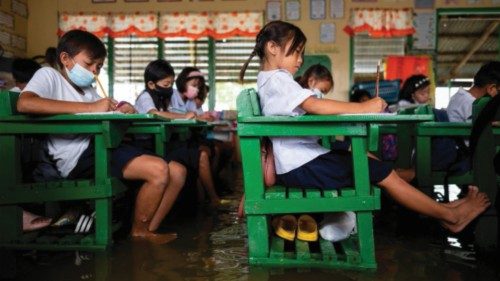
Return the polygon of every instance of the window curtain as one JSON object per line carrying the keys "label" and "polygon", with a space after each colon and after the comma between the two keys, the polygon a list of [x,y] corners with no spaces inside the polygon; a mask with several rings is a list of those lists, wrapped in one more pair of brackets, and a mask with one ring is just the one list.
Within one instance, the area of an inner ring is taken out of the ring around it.
{"label": "window curtain", "polygon": [[251,37],[256,36],[262,26],[263,20],[263,16],[261,12],[203,12],[199,13],[169,13],[161,14],[160,19],[160,37],[186,37],[196,39],[200,37],[209,36],[216,39],[222,39],[235,36]]}
{"label": "window curtain", "polygon": [[415,33],[415,29],[413,25],[413,13],[412,9],[368,9],[355,9],[351,10],[350,24],[344,28],[345,32],[352,36],[359,33],[368,33],[370,37],[396,37],[407,36]]}
{"label": "window curtain", "polygon": [[66,32],[75,29],[79,29],[89,31],[97,36],[102,37],[107,35],[111,37],[121,37],[133,35],[140,37],[187,37],[193,39],[208,36],[219,39],[237,36],[253,37],[257,34],[262,26],[263,20],[263,16],[261,12],[212,12],[190,13],[137,13],[61,13],[59,17],[59,28],[58,33],[60,36]]}
{"label": "window curtain", "polygon": [[114,14],[108,13],[104,14],[94,13],[73,13],[62,13],[59,17],[59,27],[58,34],[61,35],[73,29],[78,29],[85,30],[94,34],[99,37],[107,35],[111,37],[120,37],[134,35],[141,37],[147,37],[156,36],[158,32],[157,24],[158,20],[158,15],[155,13],[122,13]]}

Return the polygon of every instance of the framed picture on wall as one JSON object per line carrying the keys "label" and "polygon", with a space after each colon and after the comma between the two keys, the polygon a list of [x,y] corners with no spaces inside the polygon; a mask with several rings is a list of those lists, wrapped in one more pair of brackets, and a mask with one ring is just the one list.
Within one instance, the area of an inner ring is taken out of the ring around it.
{"label": "framed picture on wall", "polygon": [[326,10],[326,4],[325,0],[310,0],[310,19],[325,19],[326,15],[325,16]]}
{"label": "framed picture on wall", "polygon": [[267,1],[266,4],[266,9],[267,19],[268,21],[279,20],[281,19],[281,2],[279,1]]}
{"label": "framed picture on wall", "polygon": [[116,0],[92,0],[92,3],[112,3],[116,2]]}
{"label": "framed picture on wall", "polygon": [[297,0],[287,0],[285,4],[285,11],[286,19],[289,20],[299,20],[300,18],[300,2]]}

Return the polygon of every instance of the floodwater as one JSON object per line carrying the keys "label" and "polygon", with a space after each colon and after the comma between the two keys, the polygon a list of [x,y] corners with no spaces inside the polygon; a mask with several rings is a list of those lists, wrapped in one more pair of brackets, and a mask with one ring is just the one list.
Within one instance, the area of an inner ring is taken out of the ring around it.
{"label": "floodwater", "polygon": [[[249,266],[247,256],[246,223],[236,217],[236,209],[239,195],[232,195],[225,198],[232,199],[232,203],[219,210],[210,212],[201,210],[190,216],[180,216],[166,220],[164,228],[177,231],[179,236],[177,240],[165,245],[157,245],[142,241],[132,241],[126,237],[117,238],[112,249],[104,253],[69,252],[61,253],[44,252],[34,253],[18,253],[16,266],[17,274],[16,280],[131,280],[144,281],[177,280],[189,281],[256,280],[284,280],[288,281],[305,280],[436,280],[442,281],[479,280],[500,280],[498,259],[494,257],[478,257],[476,261],[468,261],[444,253],[440,240],[433,231],[427,231],[427,222],[421,223],[419,232],[401,231],[394,224],[394,214],[383,217],[379,212],[375,217],[375,226],[376,248],[378,267],[376,271],[359,271],[294,268],[264,268]],[[237,175],[234,181],[237,193],[241,193],[241,176]]]}

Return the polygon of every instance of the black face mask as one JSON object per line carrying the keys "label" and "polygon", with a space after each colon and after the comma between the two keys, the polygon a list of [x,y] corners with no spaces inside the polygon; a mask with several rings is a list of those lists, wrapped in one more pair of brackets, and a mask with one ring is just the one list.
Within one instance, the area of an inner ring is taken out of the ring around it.
{"label": "black face mask", "polygon": [[153,90],[155,94],[156,94],[160,97],[170,99],[173,93],[173,88],[171,87],[162,87],[158,85],[155,85],[155,89]]}

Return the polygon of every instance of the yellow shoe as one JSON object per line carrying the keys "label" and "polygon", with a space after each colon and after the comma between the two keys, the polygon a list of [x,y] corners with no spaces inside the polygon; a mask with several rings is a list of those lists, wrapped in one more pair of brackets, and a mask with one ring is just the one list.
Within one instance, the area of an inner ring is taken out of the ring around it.
{"label": "yellow shoe", "polygon": [[297,227],[297,221],[295,217],[291,215],[285,215],[283,216],[278,216],[273,219],[272,224],[274,228],[275,232],[277,236],[287,240],[292,241],[295,239],[295,235]]}
{"label": "yellow shoe", "polygon": [[298,220],[297,239],[304,241],[310,242],[317,241],[318,239],[318,229],[316,221],[310,216],[308,215],[301,215]]}

